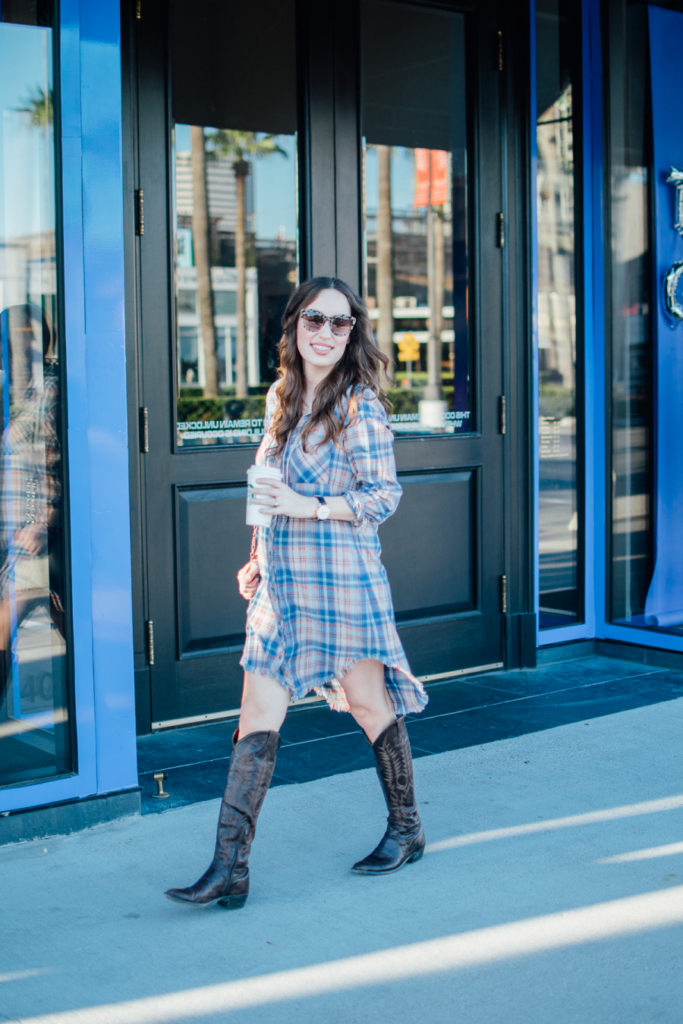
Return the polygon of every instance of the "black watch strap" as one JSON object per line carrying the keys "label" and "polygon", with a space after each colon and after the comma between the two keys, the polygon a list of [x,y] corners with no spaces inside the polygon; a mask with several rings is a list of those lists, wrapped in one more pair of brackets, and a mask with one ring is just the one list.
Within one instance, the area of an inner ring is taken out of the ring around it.
{"label": "black watch strap", "polygon": [[[319,506],[315,517],[318,522],[325,521],[329,518],[330,512],[329,507],[324,497],[315,494],[315,497],[319,503]],[[324,514],[322,510],[326,510]]]}

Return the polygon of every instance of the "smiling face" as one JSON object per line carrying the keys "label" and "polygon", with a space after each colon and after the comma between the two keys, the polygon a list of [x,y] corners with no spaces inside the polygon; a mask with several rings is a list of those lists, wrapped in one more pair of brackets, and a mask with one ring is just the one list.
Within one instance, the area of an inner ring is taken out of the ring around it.
{"label": "smiling face", "polygon": [[[304,364],[304,370],[308,378],[317,379],[327,375],[343,356],[350,337],[350,333],[342,337],[336,335],[332,332],[330,324],[326,321],[319,331],[315,332],[310,331],[299,316],[297,327],[297,347]],[[340,292],[335,289],[323,289],[314,299],[307,303],[307,309],[313,309],[329,317],[342,315],[351,316],[351,308],[347,298]]]}

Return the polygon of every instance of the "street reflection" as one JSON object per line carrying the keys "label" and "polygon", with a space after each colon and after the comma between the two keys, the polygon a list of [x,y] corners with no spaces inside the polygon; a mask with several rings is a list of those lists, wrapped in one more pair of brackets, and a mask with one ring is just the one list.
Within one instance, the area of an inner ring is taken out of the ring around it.
{"label": "street reflection", "polygon": [[[611,244],[610,248],[611,364],[611,531],[609,587],[611,618],[618,623],[646,627],[645,604],[653,570],[654,526],[653,480],[653,418],[655,391],[653,384],[652,297],[653,274],[650,223],[650,172],[651,126],[646,112],[650,104],[647,7],[623,6],[621,31],[627,48],[625,59],[611,65],[610,97],[622,96],[621,101],[611,100],[610,167]],[[671,627],[680,634],[681,627]]]}
{"label": "street reflection", "polygon": [[[464,23],[461,15],[401,8],[380,0],[366,0],[363,6],[363,132],[364,294],[376,332],[377,343],[390,360],[389,392],[393,404],[392,427],[398,433],[453,433],[471,430],[468,298],[466,115],[464,75]],[[420,71],[428,63],[429,75]]]}
{"label": "street reflection", "polygon": [[539,624],[541,629],[574,624],[582,614],[579,592],[579,541],[581,530],[577,489],[577,319],[575,273],[574,89],[572,80],[575,57],[576,17],[566,0],[539,0],[536,9],[537,53],[537,182],[538,278],[537,291],[539,483]]}
{"label": "street reflection", "polygon": [[282,135],[175,124],[175,254],[178,398],[177,403],[177,445],[187,447],[259,441],[262,431],[265,395],[276,374],[282,313],[298,281],[296,135]]}

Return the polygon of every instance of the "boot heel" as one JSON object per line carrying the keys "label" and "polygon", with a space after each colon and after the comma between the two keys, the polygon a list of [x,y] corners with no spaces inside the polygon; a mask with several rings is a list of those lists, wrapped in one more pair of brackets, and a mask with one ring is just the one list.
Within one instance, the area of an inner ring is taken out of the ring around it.
{"label": "boot heel", "polygon": [[424,852],[424,848],[420,848],[420,849],[414,852],[408,859],[408,863],[414,863],[418,861],[422,858]]}
{"label": "boot heel", "polygon": [[228,910],[234,910],[243,908],[246,903],[248,894],[244,893],[231,896],[230,895],[218,900],[218,906]]}

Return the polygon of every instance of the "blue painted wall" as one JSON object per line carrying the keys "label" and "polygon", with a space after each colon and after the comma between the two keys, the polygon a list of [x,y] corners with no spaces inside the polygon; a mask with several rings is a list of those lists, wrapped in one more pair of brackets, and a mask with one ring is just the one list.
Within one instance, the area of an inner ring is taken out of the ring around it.
{"label": "blue painted wall", "polygon": [[683,170],[683,143],[680,120],[680,92],[683,45],[683,13],[650,6],[649,15],[654,176],[655,261],[656,331],[654,380],[656,400],[655,407],[655,567],[646,602],[645,619],[648,625],[675,625],[683,622],[683,532],[680,521],[683,508],[683,408],[683,325],[669,315],[664,303],[664,281],[672,264],[683,259],[683,238],[674,227],[677,217],[677,192],[667,180],[671,167]]}
{"label": "blue painted wall", "polygon": [[124,303],[123,213],[120,41],[119,0],[62,0],[60,7],[60,55],[62,202],[63,211],[68,473],[70,510],[76,723],[78,747],[78,773],[73,777],[0,791],[0,810],[14,810],[137,786],[130,553]]}

